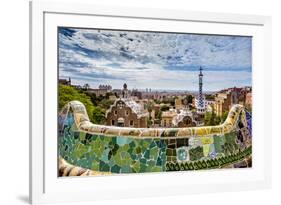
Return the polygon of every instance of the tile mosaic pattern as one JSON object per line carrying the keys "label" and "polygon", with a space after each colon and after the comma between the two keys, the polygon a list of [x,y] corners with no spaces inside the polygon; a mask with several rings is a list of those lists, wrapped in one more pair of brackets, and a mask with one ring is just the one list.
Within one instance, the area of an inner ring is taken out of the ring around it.
{"label": "tile mosaic pattern", "polygon": [[109,172],[103,172],[95,171],[72,165],[67,162],[61,157],[59,157],[59,167],[58,174],[60,177],[77,176],[95,176],[108,175],[112,174]]}
{"label": "tile mosaic pattern", "polygon": [[107,137],[100,135],[94,135],[75,131],[71,128],[67,127],[67,132],[59,138],[59,148],[61,156],[70,163],[85,168],[97,171],[117,173],[129,173],[152,172],[164,171],[166,162],[166,145],[162,139],[133,139],[114,136],[115,137]]}
{"label": "tile mosaic pattern", "polygon": [[232,108],[227,119],[222,125],[216,126],[185,128],[124,128],[98,125],[92,124],[89,120],[86,110],[83,104],[77,101],[73,101],[66,105],[59,115],[59,136],[58,140],[59,152],[60,157],[68,163],[81,168],[91,170],[97,173],[133,173],[156,172],[207,169],[222,168],[232,165],[232,167],[250,167],[248,162],[251,158],[251,118],[250,114],[246,112],[242,106],[238,105]]}

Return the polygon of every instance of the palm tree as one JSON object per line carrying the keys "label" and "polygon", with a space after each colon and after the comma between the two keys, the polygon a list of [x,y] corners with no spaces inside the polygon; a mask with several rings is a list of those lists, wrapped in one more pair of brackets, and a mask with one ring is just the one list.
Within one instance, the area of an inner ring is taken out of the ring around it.
{"label": "palm tree", "polygon": [[147,105],[147,109],[149,113],[149,119],[151,119],[151,113],[153,109],[154,105],[153,101],[148,101]]}
{"label": "palm tree", "polygon": [[91,87],[90,86],[87,82],[86,84],[84,84],[83,88],[85,89],[83,90],[87,90]]}

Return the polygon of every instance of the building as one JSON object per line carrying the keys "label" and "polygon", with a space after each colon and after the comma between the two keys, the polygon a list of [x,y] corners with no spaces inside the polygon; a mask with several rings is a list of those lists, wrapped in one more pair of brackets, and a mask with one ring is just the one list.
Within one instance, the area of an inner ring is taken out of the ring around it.
{"label": "building", "polygon": [[112,90],[112,86],[110,85],[99,85],[99,89],[105,89],[109,91],[111,91]]}
{"label": "building", "polygon": [[112,88],[110,85],[99,85],[99,87],[97,88],[91,88],[89,87],[85,90],[89,93],[93,93],[97,96],[104,96],[108,93],[111,92]]}
{"label": "building", "polygon": [[170,109],[169,111],[165,111],[162,113],[161,124],[162,127],[189,127],[196,126],[196,122],[193,118],[192,112],[185,109],[180,110],[178,111],[174,109]]}
{"label": "building", "polygon": [[129,98],[119,98],[110,107],[106,112],[106,124],[111,126],[130,127],[140,128],[141,127],[146,128],[147,126],[147,122],[149,114],[143,107],[142,105],[137,103],[133,100]]}
{"label": "building", "polygon": [[225,111],[229,111],[231,103],[231,98],[229,93],[223,92],[221,92],[217,94],[215,98],[214,111],[217,116],[222,116],[222,115]]}
{"label": "building", "polygon": [[89,88],[89,90],[88,88],[86,92],[91,93],[93,93],[97,96],[105,96],[106,94],[106,93],[110,92],[106,89],[102,89],[96,88],[98,89]]}
{"label": "building", "polygon": [[[206,100],[204,96],[203,97],[203,101],[205,109],[205,111],[208,111],[210,107],[214,105],[215,104],[215,100]],[[195,98],[193,103],[196,108],[197,106],[199,102],[198,103],[198,98]]]}
{"label": "building", "polygon": [[224,112],[228,112],[234,104],[240,104],[246,106],[246,105],[250,105],[251,106],[252,99],[251,98],[251,88],[249,87],[240,88],[232,87],[234,88],[229,88],[218,92],[215,97],[214,110],[217,116],[222,116]]}
{"label": "building", "polygon": [[121,97],[122,93],[122,89],[114,89],[113,88],[112,93],[118,96],[119,97]]}
{"label": "building", "polygon": [[147,123],[149,115],[148,111],[144,109],[144,108],[143,104],[138,103],[129,96],[129,92],[126,83],[124,83],[122,93],[121,91],[122,98],[115,100],[114,104],[110,106],[110,107],[106,112],[106,117],[107,125],[113,126],[128,127],[134,127],[138,128],[142,127],[145,128],[149,125]]}
{"label": "building", "polygon": [[134,97],[137,97],[138,99],[142,99],[142,92],[138,91],[137,89],[133,89],[130,95]]}
{"label": "building", "polygon": [[129,92],[127,86],[127,85],[128,84],[124,83],[122,93],[122,98],[128,98],[129,96]]}
{"label": "building", "polygon": [[173,118],[172,123],[174,127],[191,127],[196,126],[196,122],[193,118],[192,112],[189,111],[184,109],[185,110],[180,110],[180,113],[179,113]]}
{"label": "building", "polygon": [[154,104],[153,109],[155,112],[155,116],[159,115],[160,110],[161,112],[160,108],[161,108],[160,104]]}
{"label": "building", "polygon": [[65,79],[59,79],[59,84],[64,85],[69,85],[70,87],[71,83],[71,78],[67,79],[69,80]]}
{"label": "building", "polygon": [[245,105],[246,106],[250,106],[251,108],[252,104],[252,93],[250,92],[246,94]]}
{"label": "building", "polygon": [[117,97],[114,95],[110,95],[109,98],[109,100],[113,101],[117,100]]}
{"label": "building", "polygon": [[183,103],[183,98],[179,96],[179,98],[178,96],[175,100],[175,109],[180,110],[178,109],[183,109],[185,107]]}
{"label": "building", "polygon": [[161,126],[164,127],[173,127],[173,118],[177,116],[177,113],[175,109],[171,109],[167,111],[163,111],[162,113],[161,120]]}

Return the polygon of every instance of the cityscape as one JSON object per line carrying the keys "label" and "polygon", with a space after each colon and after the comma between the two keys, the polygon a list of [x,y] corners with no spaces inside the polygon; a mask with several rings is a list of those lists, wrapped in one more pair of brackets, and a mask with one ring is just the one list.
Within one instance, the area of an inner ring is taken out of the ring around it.
{"label": "cityscape", "polygon": [[70,86],[85,93],[90,97],[99,110],[100,115],[93,117],[93,121],[99,124],[114,126],[143,128],[170,127],[187,127],[222,124],[226,118],[231,107],[236,104],[241,104],[251,112],[252,102],[252,88],[248,86],[238,88],[234,87],[221,90],[214,92],[208,92],[208,94],[203,94],[203,72],[201,66],[198,75],[198,92],[178,91],[154,91],[150,88],[146,88],[145,90],[129,89],[128,85],[124,83],[121,88],[114,88],[110,85],[101,85],[97,88],[91,88],[88,84],[80,85],[71,85],[71,79],[60,79],[59,82],[62,86]]}
{"label": "cityscape", "polygon": [[[251,151],[252,143],[251,126],[252,104],[251,69],[251,39],[247,37],[238,37],[184,34],[175,34],[121,31],[104,31],[100,30],[59,28],[59,78],[58,82],[59,100],[58,106],[59,112],[59,176],[76,176],[127,173],[196,170],[200,169],[233,168],[242,168],[251,167],[252,160]],[[159,40],[168,40],[171,45],[162,45],[168,49],[160,53],[155,47],[159,48],[162,44]],[[146,51],[152,52],[144,56],[144,45],[148,47]],[[180,56],[182,48],[185,52],[187,58]],[[186,44],[178,44],[178,39],[185,40]],[[165,76],[160,66],[166,67]],[[186,79],[179,78],[181,75],[190,77]],[[119,50],[116,54],[114,50],[119,46]],[[154,74],[155,69],[160,75]],[[84,56],[78,60],[79,55]],[[203,53],[201,57],[199,51]]]}

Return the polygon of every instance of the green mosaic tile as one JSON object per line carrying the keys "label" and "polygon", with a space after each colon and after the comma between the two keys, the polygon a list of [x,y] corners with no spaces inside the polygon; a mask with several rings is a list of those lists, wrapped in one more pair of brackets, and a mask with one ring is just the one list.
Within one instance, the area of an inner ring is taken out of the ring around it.
{"label": "green mosaic tile", "polygon": [[[228,162],[227,160],[222,158],[221,161],[212,161],[210,156],[205,152],[205,158],[203,154],[203,147],[189,145],[189,139],[135,139],[126,137],[116,136],[111,137],[100,135],[95,135],[83,132],[74,132],[75,126],[72,126],[70,119],[67,125],[66,124],[58,139],[59,154],[70,163],[79,166],[97,171],[101,171],[117,173],[129,173],[152,172],[175,170],[173,171],[200,169],[217,166],[216,164]],[[241,151],[237,143],[237,132],[233,132],[222,136],[212,136],[213,142],[209,147],[209,154],[215,153],[214,157],[224,157],[226,152],[231,155],[231,150]],[[179,164],[178,159],[185,160],[186,158],[178,158],[177,149],[183,146],[188,147],[190,158],[195,164],[191,163]],[[170,136],[176,134],[176,130],[171,130],[168,134]],[[200,161],[203,157],[211,162]],[[229,160],[235,160],[237,156],[232,156]],[[249,150],[247,154],[251,153]]]}

